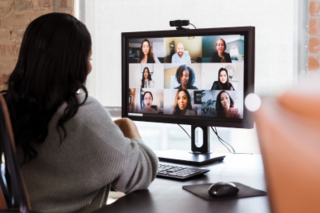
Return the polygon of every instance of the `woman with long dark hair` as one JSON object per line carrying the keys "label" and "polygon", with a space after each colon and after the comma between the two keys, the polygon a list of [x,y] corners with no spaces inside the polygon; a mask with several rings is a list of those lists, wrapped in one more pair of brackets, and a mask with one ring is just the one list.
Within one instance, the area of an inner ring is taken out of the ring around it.
{"label": "woman with long dark hair", "polygon": [[179,89],[176,94],[174,103],[173,114],[176,115],[181,115],[194,116],[197,114],[193,111],[191,103],[191,98],[189,93],[188,90],[184,89]]}
{"label": "woman with long dark hair", "polygon": [[141,88],[153,88],[154,86],[154,81],[152,80],[150,71],[148,67],[145,67],[143,72],[142,75],[141,84]]}
{"label": "woman with long dark hair", "polygon": [[[28,191],[32,208],[40,212],[91,212],[105,204],[105,199],[108,195],[111,185],[116,189],[126,193],[139,189],[146,189],[157,174],[157,158],[151,150],[145,146],[135,125],[130,119],[121,119],[113,122],[111,116],[97,100],[89,96],[84,83],[91,70],[91,38],[86,26],[69,14],[57,13],[52,13],[41,16],[30,23],[24,34],[17,64],[8,81],[8,90],[2,91],[8,106],[17,148],[17,156],[21,165],[20,170],[24,178]],[[84,93],[78,94],[80,88]]]}
{"label": "woman with long dark hair", "polygon": [[216,110],[215,115],[216,117],[225,118],[235,118],[240,119],[241,117],[239,113],[237,108],[235,108],[235,105],[233,100],[229,93],[225,91],[221,91],[217,96],[216,103]]}
{"label": "woman with long dark hair", "polygon": [[235,90],[233,86],[229,81],[229,77],[228,72],[226,68],[220,68],[218,72],[218,81],[214,81],[213,86],[212,84],[211,90],[230,90],[234,91]]}
{"label": "woman with long dark hair", "polygon": [[217,51],[218,52],[214,52],[212,56],[211,62],[225,62],[230,63],[232,62],[229,53],[228,53],[224,51],[228,48],[227,47],[225,40],[221,38],[219,38],[216,42],[215,48]]}
{"label": "woman with long dark hair", "polygon": [[152,46],[151,45],[148,39],[144,39],[141,44],[141,47],[139,51],[139,63],[160,63],[159,59],[154,55]]}

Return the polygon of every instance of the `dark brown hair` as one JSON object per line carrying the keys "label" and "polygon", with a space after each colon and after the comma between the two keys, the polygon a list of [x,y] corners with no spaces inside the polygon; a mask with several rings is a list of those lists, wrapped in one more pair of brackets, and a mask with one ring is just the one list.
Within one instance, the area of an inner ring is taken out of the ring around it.
{"label": "dark brown hair", "polygon": [[221,94],[223,93],[227,93],[230,100],[230,108],[233,108],[234,106],[234,102],[232,98],[229,94],[229,93],[223,90],[224,91],[222,91],[217,95],[216,102],[216,113],[215,113],[217,117],[221,117],[223,118],[227,117],[225,115],[224,109],[221,103]]}
{"label": "dark brown hair", "polygon": [[183,89],[179,89],[176,94],[174,103],[174,107],[173,114],[176,115],[180,115],[181,111],[178,105],[178,97],[180,92],[182,91],[186,94],[187,98],[187,104],[186,109],[192,110],[191,99],[190,95],[188,91],[189,90]]}
{"label": "dark brown hair", "polygon": [[141,47],[139,51],[139,62],[143,62],[142,61],[144,57],[144,54],[142,50],[143,44],[144,42],[148,42],[149,47],[149,51],[147,57],[148,55],[147,63],[155,63],[153,51],[152,47],[148,39],[144,39],[141,44]]}
{"label": "dark brown hair", "polygon": [[[41,16],[30,23],[25,32],[21,46],[17,64],[10,77],[8,83],[8,90],[1,92],[6,93],[5,97],[10,113],[16,144],[22,147],[25,157],[25,161],[36,157],[37,153],[33,146],[34,143],[43,143],[48,135],[48,125],[52,117],[58,109],[65,102],[67,106],[62,115],[56,124],[56,128],[60,136],[60,142],[68,135],[63,125],[77,113],[79,106],[83,105],[87,98],[88,94],[86,87],[84,85],[88,72],[88,58],[91,47],[91,37],[85,25],[69,14],[59,13],[52,13]],[[82,89],[85,93],[85,100],[80,104],[77,97],[77,90]]]}
{"label": "dark brown hair", "polygon": [[222,55],[222,59],[221,62],[226,62],[225,57],[225,51],[227,48],[227,46],[225,40],[221,38],[220,38],[216,41],[216,45],[217,47],[217,43],[220,39],[222,42],[223,40],[224,46],[225,47]]}
{"label": "dark brown hair", "polygon": [[[218,82],[219,88],[220,90],[225,89],[229,90],[230,89],[229,78],[228,72],[226,68],[220,68],[218,72]],[[223,87],[222,84],[223,84],[220,80],[220,73],[223,71],[225,71],[227,75],[227,82],[225,83],[227,86],[227,88]]]}

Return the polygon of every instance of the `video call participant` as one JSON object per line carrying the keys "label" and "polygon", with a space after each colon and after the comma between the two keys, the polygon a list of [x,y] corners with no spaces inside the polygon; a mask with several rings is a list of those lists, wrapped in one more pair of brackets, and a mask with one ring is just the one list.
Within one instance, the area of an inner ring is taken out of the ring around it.
{"label": "video call participant", "polygon": [[[129,119],[119,119],[114,121],[104,106],[95,99],[89,96],[85,84],[86,79],[92,68],[90,60],[92,52],[91,47],[91,37],[85,25],[69,14],[59,13],[50,13],[39,17],[31,22],[24,33],[17,63],[8,81],[8,89],[1,92],[4,96],[9,109],[13,132],[17,148],[16,152],[20,171],[23,176],[28,192],[32,209],[38,212],[80,212],[85,213],[92,212],[102,207],[111,187],[128,194],[133,191],[147,188],[156,176],[157,172],[158,159],[151,149],[145,145],[134,122]],[[84,93],[78,94],[78,89],[82,89]]]}
{"label": "video call participant", "polygon": [[148,67],[145,67],[143,73],[142,72],[141,88],[153,88],[154,86],[154,82],[151,77],[151,74]]}
{"label": "video call participant", "polygon": [[185,52],[184,51],[184,46],[182,42],[179,42],[177,45],[176,53],[172,56],[172,60],[171,63],[185,63],[183,64],[191,63],[191,59],[189,54]]}
{"label": "video call participant", "polygon": [[239,119],[241,118],[237,108],[234,108],[234,102],[230,95],[225,91],[221,91],[217,96],[216,103],[216,109],[215,116],[219,118],[235,118]]}
{"label": "video call participant", "polygon": [[139,63],[160,63],[159,59],[154,55],[152,46],[151,45],[148,39],[144,39],[142,43],[141,42],[141,47],[139,51]]}
{"label": "video call participant", "polygon": [[220,68],[218,74],[218,81],[214,81],[213,86],[212,84],[211,90],[230,90],[234,91],[235,90],[233,86],[229,81],[229,77],[228,72],[226,68]]}
{"label": "video call participant", "polygon": [[174,89],[199,89],[195,86],[193,86],[193,85],[195,81],[195,74],[193,69],[192,68],[185,65],[180,65],[182,66],[179,66],[176,72],[176,79],[179,84],[180,82],[180,86],[179,86]]}
{"label": "video call participant", "polygon": [[153,100],[153,96],[151,92],[150,91],[146,91],[143,96],[143,100],[144,108],[138,111],[141,113],[147,113],[158,114],[158,110],[157,112],[156,110],[151,108]]}
{"label": "video call participant", "polygon": [[191,99],[190,95],[188,91],[184,89],[179,89],[176,94],[174,104],[173,115],[181,115],[192,116],[196,116],[196,113],[192,110]]}
{"label": "video call participant", "polygon": [[217,40],[215,48],[216,48],[217,52],[214,52],[212,57],[211,62],[232,62],[229,53],[226,53],[225,51],[227,47],[226,42],[221,38]]}

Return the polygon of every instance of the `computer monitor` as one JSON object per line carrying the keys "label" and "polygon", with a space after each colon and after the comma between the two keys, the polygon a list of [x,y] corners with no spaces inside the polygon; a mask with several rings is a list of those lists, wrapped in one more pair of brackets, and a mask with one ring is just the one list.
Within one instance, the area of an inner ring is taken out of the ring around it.
{"label": "computer monitor", "polygon": [[158,157],[162,160],[198,165],[223,160],[224,156],[211,154],[209,140],[210,126],[246,128],[253,128],[253,123],[249,117],[249,113],[244,104],[245,97],[254,91],[255,27],[230,27],[228,28],[188,29],[165,31],[131,32],[122,33],[122,117],[127,117],[136,121],[156,122],[182,124],[188,124],[192,126],[191,137],[191,152],[186,159],[180,159],[175,152],[172,157],[168,156]]}

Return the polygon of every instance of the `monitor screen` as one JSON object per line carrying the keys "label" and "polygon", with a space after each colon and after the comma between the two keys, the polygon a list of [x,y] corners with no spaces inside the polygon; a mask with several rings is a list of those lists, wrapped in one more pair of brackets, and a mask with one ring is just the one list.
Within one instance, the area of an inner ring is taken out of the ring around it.
{"label": "monitor screen", "polygon": [[188,30],[144,32],[122,33],[122,116],[130,118],[134,120],[199,125],[252,128],[253,124],[248,117],[248,112],[244,106],[244,99],[248,94],[253,92],[254,76],[254,27],[236,27],[234,28],[219,28]]}

